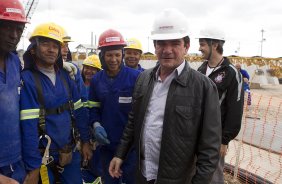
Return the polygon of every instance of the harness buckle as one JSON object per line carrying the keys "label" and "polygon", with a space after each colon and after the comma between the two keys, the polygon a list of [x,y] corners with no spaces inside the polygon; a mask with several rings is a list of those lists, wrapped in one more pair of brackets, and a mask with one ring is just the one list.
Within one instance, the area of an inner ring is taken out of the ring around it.
{"label": "harness buckle", "polygon": [[69,105],[71,111],[74,110],[74,104],[72,100],[70,100],[68,101]]}
{"label": "harness buckle", "polygon": [[44,108],[40,108],[39,111],[39,121],[40,123],[45,122],[46,110]]}
{"label": "harness buckle", "polygon": [[58,172],[62,174],[64,171],[64,167],[59,166],[61,165],[56,165],[57,169]]}
{"label": "harness buckle", "polygon": [[57,112],[55,113],[60,114],[64,111],[64,110],[65,109],[61,106],[57,108],[56,110]]}

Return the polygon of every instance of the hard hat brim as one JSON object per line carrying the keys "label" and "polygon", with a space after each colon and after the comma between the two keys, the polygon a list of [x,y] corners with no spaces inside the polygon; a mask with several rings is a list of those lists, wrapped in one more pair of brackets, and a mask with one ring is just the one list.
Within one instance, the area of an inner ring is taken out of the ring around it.
{"label": "hard hat brim", "polygon": [[62,41],[64,42],[74,42],[74,41],[69,39],[65,39],[65,40]]}
{"label": "hard hat brim", "polygon": [[210,37],[207,36],[203,37],[199,36],[201,37],[194,38],[197,39],[211,39],[216,40],[225,41],[225,39],[224,38]]}
{"label": "hard hat brim", "polygon": [[15,18],[7,17],[3,17],[3,15],[0,19],[0,20],[4,20],[9,21],[23,23],[31,23],[29,21],[25,20],[20,20]]}
{"label": "hard hat brim", "polygon": [[140,49],[138,49],[134,47],[124,47],[125,50],[128,49],[136,50],[142,52],[140,53],[144,52]]}
{"label": "hard hat brim", "polygon": [[92,65],[87,63],[81,65],[86,66],[87,66],[101,70],[102,70],[102,68],[97,66]]}

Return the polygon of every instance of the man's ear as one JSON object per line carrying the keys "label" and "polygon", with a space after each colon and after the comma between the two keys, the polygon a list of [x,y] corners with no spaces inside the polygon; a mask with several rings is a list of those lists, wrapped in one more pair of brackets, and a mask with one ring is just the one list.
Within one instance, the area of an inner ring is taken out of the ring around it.
{"label": "man's ear", "polygon": [[219,44],[220,43],[214,42],[212,44],[212,48],[213,46],[216,50],[217,48]]}
{"label": "man's ear", "polygon": [[187,47],[185,48],[189,50],[190,46],[190,42],[185,43],[187,44],[183,43],[185,44],[184,47]]}

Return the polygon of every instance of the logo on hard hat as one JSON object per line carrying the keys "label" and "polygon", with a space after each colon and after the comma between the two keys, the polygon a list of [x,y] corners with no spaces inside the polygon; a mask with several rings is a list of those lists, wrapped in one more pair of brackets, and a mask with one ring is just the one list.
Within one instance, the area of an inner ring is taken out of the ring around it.
{"label": "logo on hard hat", "polygon": [[168,29],[173,29],[173,26],[160,26],[159,29],[163,30]]}
{"label": "logo on hard hat", "polygon": [[20,9],[12,8],[6,8],[6,12],[12,13],[16,13],[21,14],[22,13]]}
{"label": "logo on hard hat", "polygon": [[114,41],[119,42],[120,41],[120,37],[107,37],[106,40],[106,42],[116,42]]}
{"label": "logo on hard hat", "polygon": [[59,35],[60,33],[60,31],[56,28],[52,26],[49,26],[49,30],[57,32]]}

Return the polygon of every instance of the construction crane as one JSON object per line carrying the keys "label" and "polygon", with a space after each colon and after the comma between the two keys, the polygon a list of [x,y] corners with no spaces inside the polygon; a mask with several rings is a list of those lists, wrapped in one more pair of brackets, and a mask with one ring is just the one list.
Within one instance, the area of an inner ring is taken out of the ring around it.
{"label": "construction crane", "polygon": [[36,8],[39,1],[40,0],[28,0],[26,4],[25,5],[25,11],[27,20],[30,21],[33,14]]}
{"label": "construction crane", "polygon": [[[29,0],[25,3],[24,1],[23,4],[25,8],[26,17],[28,22],[30,22],[30,21],[35,10],[39,1],[40,0]],[[26,24],[24,30],[22,34],[22,38],[23,50],[24,48],[24,39],[26,30],[26,26],[29,24]]]}

